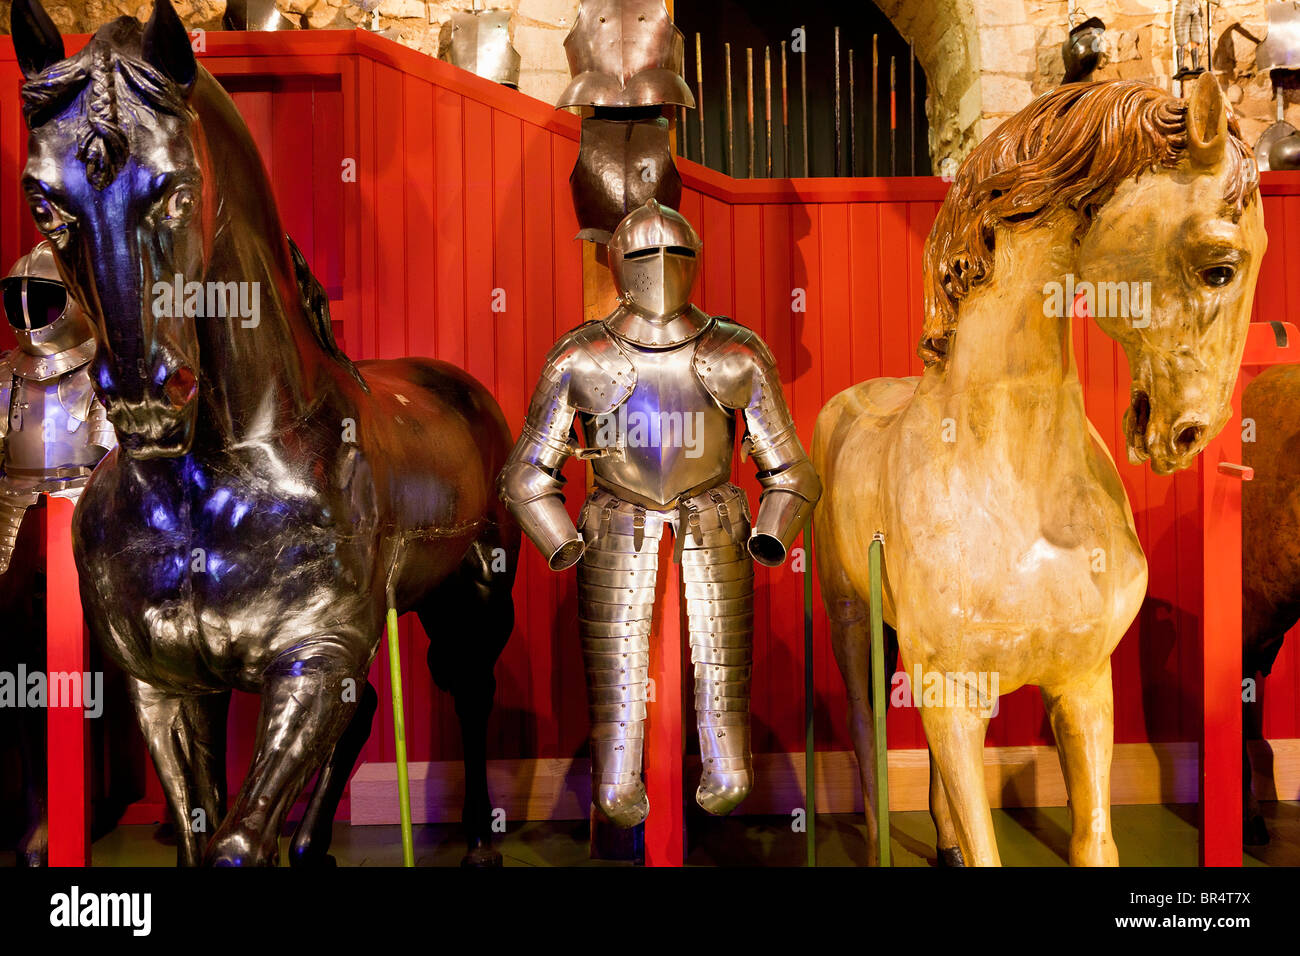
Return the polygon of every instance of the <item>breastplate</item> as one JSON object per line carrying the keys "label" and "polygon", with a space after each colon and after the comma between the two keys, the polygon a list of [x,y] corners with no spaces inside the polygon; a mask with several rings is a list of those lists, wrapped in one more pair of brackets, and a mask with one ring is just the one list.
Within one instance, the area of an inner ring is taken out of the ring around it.
{"label": "breastplate", "polygon": [[637,385],[624,404],[604,415],[580,414],[579,421],[598,482],[614,493],[652,508],[671,509],[679,498],[711,487],[730,478],[736,425],[735,412],[719,405],[700,382],[692,367],[696,340],[676,348],[650,351],[627,347],[624,351],[636,368]]}
{"label": "breastplate", "polygon": [[86,475],[98,462],[103,450],[89,446],[91,427],[72,411],[88,404],[84,399],[91,385],[83,367],[65,378],[37,382],[15,377],[9,410],[9,430],[5,445],[4,472],[11,477],[40,478],[66,478],[74,475],[59,473],[63,469],[86,468]]}

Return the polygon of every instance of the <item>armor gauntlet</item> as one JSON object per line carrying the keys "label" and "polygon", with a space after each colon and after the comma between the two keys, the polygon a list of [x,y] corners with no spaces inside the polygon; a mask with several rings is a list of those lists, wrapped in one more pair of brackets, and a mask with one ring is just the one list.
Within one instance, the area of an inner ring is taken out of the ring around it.
{"label": "armor gauntlet", "polygon": [[563,491],[565,480],[559,472],[574,449],[568,441],[576,411],[564,399],[561,378],[549,361],[533,398],[521,436],[501,473],[498,489],[501,497],[525,533],[547,559],[551,570],[564,570],[577,563],[584,549],[583,542],[565,506]]}
{"label": "armor gauntlet", "polygon": [[756,561],[766,566],[778,566],[785,560],[788,550],[808,520],[821,493],[821,483],[800,442],[781,387],[778,369],[771,353],[758,336],[736,323],[719,321],[718,331],[696,353],[696,371],[722,405],[742,410],[747,426],[746,445],[756,464],[763,494],[747,547]]}

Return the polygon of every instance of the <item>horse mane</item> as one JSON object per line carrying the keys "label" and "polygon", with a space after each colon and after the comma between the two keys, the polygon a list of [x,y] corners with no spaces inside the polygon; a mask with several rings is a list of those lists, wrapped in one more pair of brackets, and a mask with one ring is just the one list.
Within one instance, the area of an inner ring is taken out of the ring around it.
{"label": "horse mane", "polygon": [[[918,351],[926,366],[943,362],[956,329],[958,303],[993,274],[995,230],[999,225],[1029,226],[1065,209],[1077,216],[1076,239],[1082,239],[1096,214],[1122,182],[1156,168],[1177,166],[1187,155],[1187,101],[1137,80],[1067,84],[1045,93],[986,137],[965,159],[935,221],[924,250],[924,325]],[[1236,117],[1229,113],[1226,158],[1232,163],[1223,198],[1236,220],[1256,196],[1259,178],[1252,151],[1242,138]]]}
{"label": "horse mane", "polygon": [[334,337],[331,322],[328,297],[323,287],[313,274],[303,254],[291,237],[286,236],[290,252],[302,308],[316,339],[328,356],[342,366],[367,393],[369,388],[357,367],[338,345]]}
{"label": "horse mane", "polygon": [[130,50],[139,48],[144,29],[136,19],[122,16],[101,28],[78,54],[54,64],[22,86],[23,111],[29,127],[33,131],[64,110],[87,88],[76,133],[78,144],[77,156],[86,167],[88,182],[101,191],[117,177],[130,150],[120,94],[128,91],[151,109],[182,117],[190,111],[184,96],[169,78]]}

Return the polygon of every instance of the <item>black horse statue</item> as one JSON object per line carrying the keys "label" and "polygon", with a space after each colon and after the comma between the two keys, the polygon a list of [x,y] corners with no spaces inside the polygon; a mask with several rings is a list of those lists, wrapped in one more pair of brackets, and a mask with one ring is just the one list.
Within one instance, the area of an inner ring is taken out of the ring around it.
{"label": "black horse statue", "polygon": [[[485,767],[486,727],[495,688],[493,667],[513,627],[512,589],[520,534],[492,489],[513,442],[499,407],[482,385],[452,365],[419,358],[352,364],[333,342],[325,294],[282,228],[260,156],[233,102],[193,55],[189,37],[168,0],[157,0],[147,26],[125,16],[103,26],[79,54],[66,60],[61,37],[37,0],[14,0],[12,23],[30,139],[22,185],[39,230],[55,243],[61,273],[97,325],[92,375],[121,443],[98,467],[74,515],[74,541],[86,617],[96,637],[130,677],[134,705],[177,826],[181,864],[273,865],[285,816],[314,774],[320,774],[290,848],[292,863],[326,863],[333,812],[371,725],[377,699],[365,678],[383,633],[388,604],[418,613],[430,638],[429,663],[437,685],[454,695],[463,737],[469,865],[495,865]],[[225,721],[231,688],[261,694],[256,750],[245,783],[229,813],[224,806]]]}

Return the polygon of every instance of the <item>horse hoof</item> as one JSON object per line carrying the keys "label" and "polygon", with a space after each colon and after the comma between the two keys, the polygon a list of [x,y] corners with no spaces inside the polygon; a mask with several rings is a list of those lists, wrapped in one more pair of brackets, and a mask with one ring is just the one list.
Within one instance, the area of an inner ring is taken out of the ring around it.
{"label": "horse hoof", "polygon": [[959,846],[949,848],[937,848],[938,860],[939,867],[965,867],[964,858]]}
{"label": "horse hoof", "polygon": [[1261,814],[1255,814],[1245,819],[1243,827],[1243,845],[1248,846],[1266,846],[1270,841],[1270,837],[1265,820]]}
{"label": "horse hoof", "polygon": [[470,848],[460,864],[462,868],[503,868],[503,859],[502,854],[490,846],[484,845]]}

